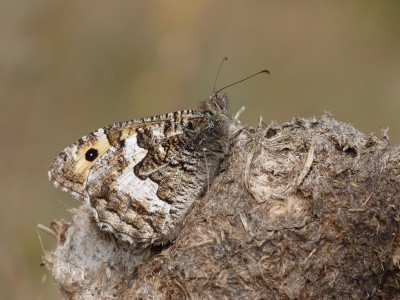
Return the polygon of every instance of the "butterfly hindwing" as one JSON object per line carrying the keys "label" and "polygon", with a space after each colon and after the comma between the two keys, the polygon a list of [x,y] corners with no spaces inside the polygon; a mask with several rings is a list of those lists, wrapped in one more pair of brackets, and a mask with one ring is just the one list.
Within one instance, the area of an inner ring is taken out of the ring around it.
{"label": "butterfly hindwing", "polygon": [[[153,117],[117,123],[100,129],[85,136],[66,148],[55,160],[50,169],[49,176],[54,183],[78,199],[83,200],[91,207],[96,221],[101,228],[132,244],[141,243],[165,243],[172,239],[183,222],[194,201],[202,195],[219,170],[219,166],[224,158],[224,142],[226,134],[226,119],[219,116],[225,114],[225,107],[220,107],[215,103],[221,103],[221,99],[210,99],[199,111],[185,110]],[[217,106],[215,111],[208,108]]]}

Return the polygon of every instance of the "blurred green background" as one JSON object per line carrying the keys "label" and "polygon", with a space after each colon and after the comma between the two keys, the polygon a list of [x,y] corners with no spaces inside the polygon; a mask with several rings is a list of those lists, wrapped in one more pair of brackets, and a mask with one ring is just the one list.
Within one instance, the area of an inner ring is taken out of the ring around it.
{"label": "blurred green background", "polygon": [[[57,299],[57,290],[45,268],[40,266],[42,251],[36,228],[37,223],[49,224],[51,219],[70,218],[66,208],[78,205],[69,195],[54,188],[47,178],[48,167],[57,154],[66,146],[86,133],[114,122],[159,114],[197,106],[198,102],[210,94],[220,61],[226,55],[229,59],[222,70],[218,83],[220,87],[265,68],[272,72],[269,76],[260,76],[228,89],[232,114],[245,104],[246,110],[241,117],[242,122],[254,126],[261,114],[266,124],[271,121],[286,122],[293,118],[318,116],[329,110],[338,120],[350,123],[363,132],[381,134],[381,128],[390,127],[389,135],[394,146],[400,142],[400,34],[399,1],[198,1],[77,1],[0,1],[0,85],[1,161],[0,184],[1,192],[0,299]],[[45,249],[54,247],[54,240],[41,232]]]}

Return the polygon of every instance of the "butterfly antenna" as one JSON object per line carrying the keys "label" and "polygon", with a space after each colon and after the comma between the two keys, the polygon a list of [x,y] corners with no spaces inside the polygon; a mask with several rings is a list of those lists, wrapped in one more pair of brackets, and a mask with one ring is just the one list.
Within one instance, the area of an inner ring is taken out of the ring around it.
{"label": "butterfly antenna", "polygon": [[242,82],[247,80],[262,73],[269,74],[271,73],[269,71],[265,69],[266,70],[263,70],[252,75],[238,81],[228,85],[220,89],[213,94],[217,94],[223,90],[227,88]]}
{"label": "butterfly antenna", "polygon": [[216,85],[219,77],[220,71],[224,62],[228,60],[228,58],[227,57],[223,57],[222,61],[221,62],[218,70],[217,73],[213,89],[212,94],[214,95],[215,93]]}

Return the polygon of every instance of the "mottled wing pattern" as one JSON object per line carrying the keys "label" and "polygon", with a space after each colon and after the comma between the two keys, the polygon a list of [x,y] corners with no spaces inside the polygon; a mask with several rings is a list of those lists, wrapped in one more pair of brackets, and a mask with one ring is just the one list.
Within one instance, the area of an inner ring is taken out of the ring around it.
{"label": "mottled wing pattern", "polygon": [[94,164],[108,151],[113,147],[117,146],[119,142],[136,133],[139,128],[151,127],[157,124],[152,120],[155,118],[162,120],[168,118],[168,114],[150,118],[146,118],[130,121],[121,122],[102,128],[83,137],[71,145],[65,148],[56,158],[50,167],[49,178],[55,185],[63,190],[72,194],[77,200],[84,200],[87,198],[86,189],[86,183],[89,172]]}
{"label": "mottled wing pattern", "polygon": [[200,197],[217,173],[224,156],[224,138],[226,134],[225,119],[220,116],[226,108],[218,106],[216,110],[209,109],[226,98],[220,98],[205,102],[200,111],[186,110],[154,117],[118,123],[98,130],[82,138],[64,150],[56,159],[50,169],[49,176],[53,182],[79,199],[87,201],[92,208],[96,221],[100,227],[131,243],[163,243],[172,240],[192,205],[193,201]]}

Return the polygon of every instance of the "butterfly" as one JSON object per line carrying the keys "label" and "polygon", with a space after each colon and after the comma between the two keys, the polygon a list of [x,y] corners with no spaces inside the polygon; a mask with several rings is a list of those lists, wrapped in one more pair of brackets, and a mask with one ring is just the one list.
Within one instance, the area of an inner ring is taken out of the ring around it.
{"label": "butterfly", "polygon": [[132,244],[160,244],[167,243],[175,238],[194,201],[202,196],[219,171],[220,167],[226,156],[226,150],[229,118],[227,116],[227,98],[225,94],[215,93],[196,110],[184,110],[146,118],[116,123],[90,133],[64,149],[56,158],[50,167],[49,178],[55,185],[88,205],[91,209],[95,221],[101,229],[113,233],[117,238]]}

